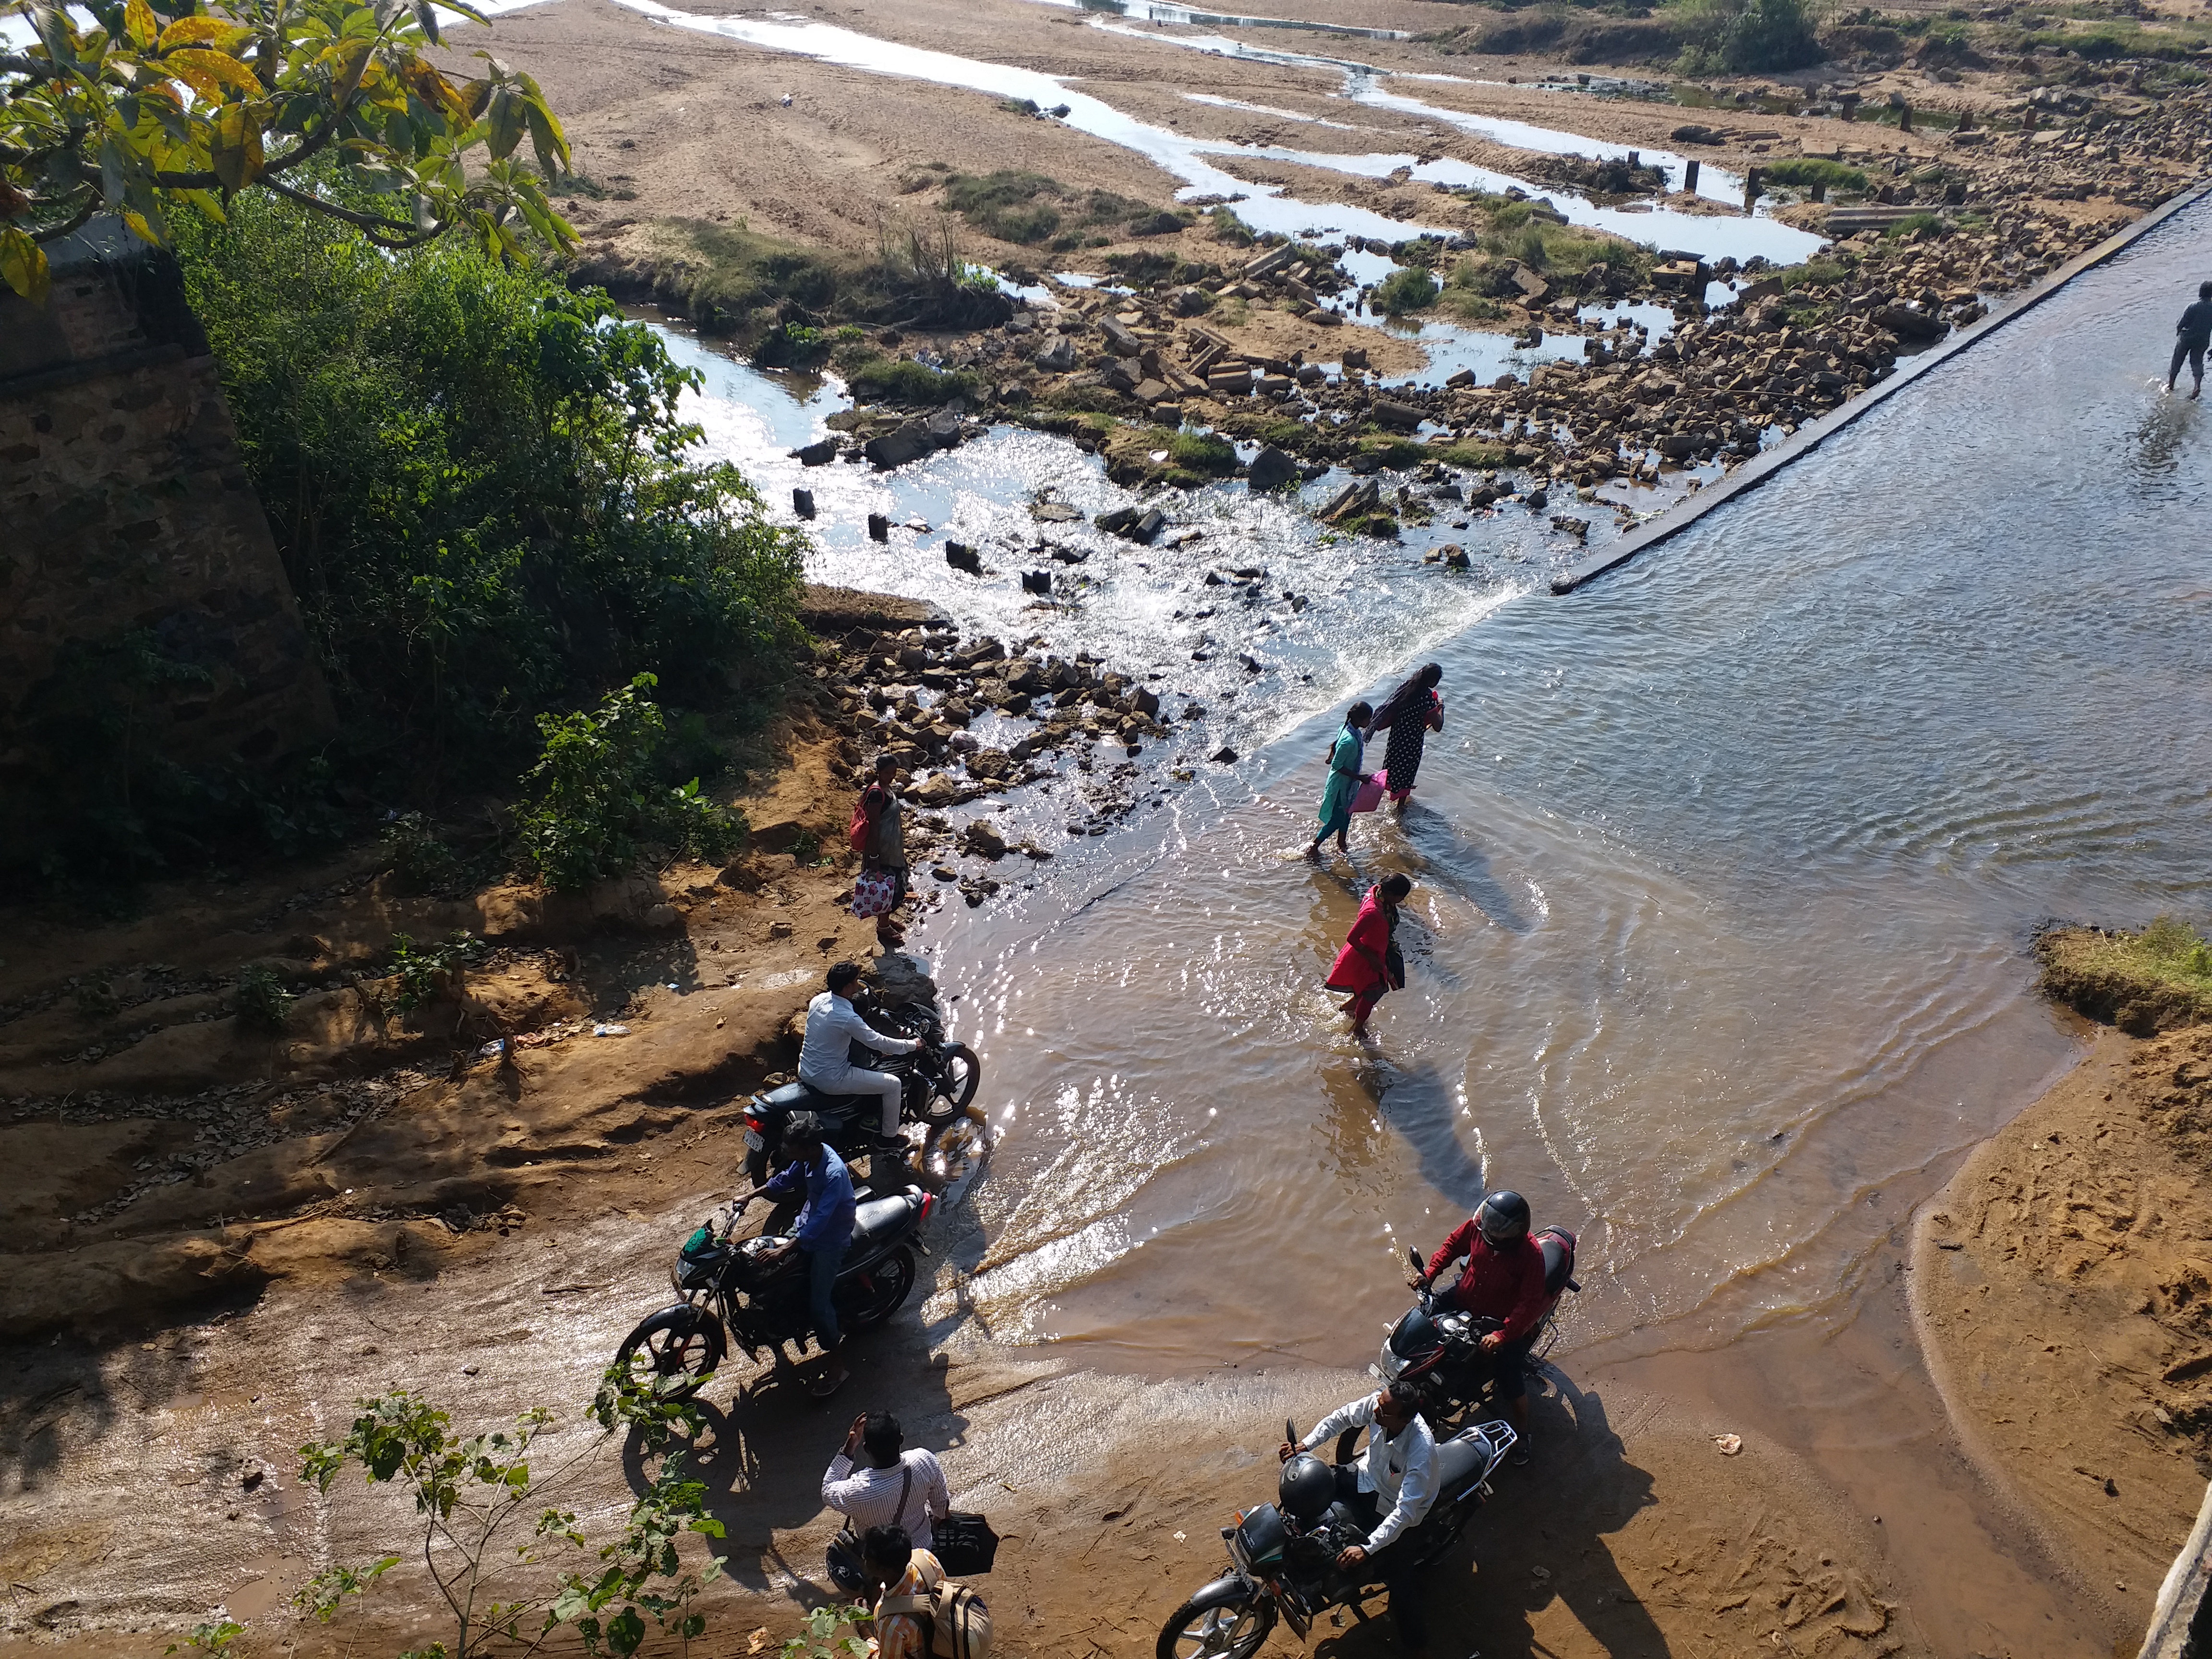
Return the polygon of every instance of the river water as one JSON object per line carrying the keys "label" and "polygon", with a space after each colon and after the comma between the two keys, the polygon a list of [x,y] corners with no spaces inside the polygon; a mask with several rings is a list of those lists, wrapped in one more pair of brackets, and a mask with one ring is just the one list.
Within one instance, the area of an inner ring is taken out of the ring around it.
{"label": "river water", "polygon": [[[1702,1346],[1835,1301],[1864,1255],[1970,1146],[2026,1103],[2072,1051],[2032,987],[2030,930],[2051,915],[2123,922],[2205,909],[2212,789],[2212,551],[2200,529],[2212,495],[2212,437],[2201,410],[2154,390],[2173,311],[2212,256],[2212,212],[2199,207],[1858,423],[1845,437],[1595,588],[1566,599],[1515,587],[1424,650],[1443,665],[1447,717],[1407,821],[1361,820],[1350,864],[1300,860],[1334,698],[1247,769],[1257,793],[1185,792],[1138,831],[1070,863],[1010,908],[962,915],[932,939],[961,1031],[985,1054],[993,1110],[1012,1128],[978,1201],[994,1243],[968,1295],[1001,1337],[1060,1340],[1095,1362],[1194,1368],[1272,1355],[1357,1361],[1396,1305],[1400,1245],[1431,1245],[1490,1183],[1510,1183],[1584,1241],[1571,1338]],[[1407,990],[1385,1000],[1371,1048],[1352,1042],[1318,985],[1365,883],[1399,868],[1413,875]]]}
{"label": "river water", "polygon": [[[1554,599],[1543,579],[1576,549],[1519,509],[1407,538],[1467,544],[1478,568],[1455,580],[1395,545],[1334,541],[1288,504],[1224,485],[1175,503],[1190,545],[1128,548],[1082,521],[1129,498],[1064,441],[1011,428],[886,477],[844,465],[803,471],[820,502],[815,577],[937,599],[972,630],[1042,636],[1149,675],[1186,732],[1129,786],[1142,804],[1122,834],[1080,838],[1001,902],[922,928],[962,1034],[983,1053],[1005,1146],[975,1198],[992,1245],[962,1296],[1002,1339],[1067,1343],[1088,1361],[1158,1371],[1278,1357],[1357,1363],[1398,1304],[1403,1246],[1431,1246],[1492,1183],[1513,1185],[1583,1240],[1569,1340],[1620,1352],[1720,1346],[1749,1330],[1832,1309],[1913,1204],[2070,1060],[2072,1043],[2033,991],[2032,930],[2051,916],[2136,923],[2167,908],[2202,915],[2212,845],[2208,429],[2201,410],[2157,392],[2172,314],[2212,258],[2212,211],[2201,204],[1873,413],[1819,453],[1591,590]],[[1349,862],[1299,858],[1337,709],[1428,656],[1443,665],[1446,717],[1407,817],[1361,820]],[[782,452],[818,434],[836,394],[760,375],[678,339],[708,380],[693,413],[777,501],[803,472]],[[1353,1043],[1319,983],[1366,884],[1392,869],[1412,874],[1407,988],[1386,1000],[1371,1047]],[[624,0],[667,21],[793,52],[1048,102],[1064,90],[1050,76],[915,52],[820,24],[695,17]],[[1070,92],[1073,121],[1202,181],[1199,149]],[[945,570],[936,538],[977,543],[1000,574],[982,584]],[[1073,556],[1048,606],[1011,580],[1054,549]],[[1025,829],[1081,816],[1066,789],[1009,805]],[[912,525],[878,548],[859,529],[870,510]],[[1262,565],[1251,589],[1206,586],[1205,571]],[[1279,198],[1273,210],[1334,226],[1342,210]],[[1074,507],[1081,520],[1039,523],[1037,498]],[[1224,739],[1244,756],[1233,768],[1202,761]]]}

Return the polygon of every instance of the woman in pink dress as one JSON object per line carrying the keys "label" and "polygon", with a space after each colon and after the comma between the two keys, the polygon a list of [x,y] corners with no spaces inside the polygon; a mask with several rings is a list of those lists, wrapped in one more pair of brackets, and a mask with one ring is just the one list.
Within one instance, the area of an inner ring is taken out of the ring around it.
{"label": "woman in pink dress", "polygon": [[1364,1038],[1368,1034],[1367,1021],[1381,996],[1392,988],[1403,988],[1403,960],[1392,939],[1401,905],[1410,894],[1411,880],[1404,874],[1393,874],[1369,890],[1326,982],[1326,988],[1350,994],[1341,1011],[1352,1018],[1353,1035]]}

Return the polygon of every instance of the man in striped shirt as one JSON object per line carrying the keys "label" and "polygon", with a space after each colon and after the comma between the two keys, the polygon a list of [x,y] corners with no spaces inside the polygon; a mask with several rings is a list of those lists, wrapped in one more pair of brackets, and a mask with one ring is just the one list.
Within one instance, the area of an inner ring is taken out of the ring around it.
{"label": "man in striped shirt", "polygon": [[848,1517],[857,1532],[874,1527],[902,1528],[915,1550],[930,1550],[933,1544],[933,1523],[950,1513],[950,1493],[938,1458],[925,1448],[902,1452],[903,1433],[896,1418],[886,1413],[872,1413],[854,1419],[842,1449],[830,1463],[821,1486],[825,1505]]}

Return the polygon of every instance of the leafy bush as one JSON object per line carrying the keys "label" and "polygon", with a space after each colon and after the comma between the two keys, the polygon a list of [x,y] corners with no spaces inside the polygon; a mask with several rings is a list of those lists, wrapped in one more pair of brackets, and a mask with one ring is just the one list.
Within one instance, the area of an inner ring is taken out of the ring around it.
{"label": "leafy bush", "polygon": [[1671,11],[1686,40],[1682,67],[1687,72],[1774,73],[1803,67],[1821,61],[1822,51],[1815,36],[1809,0],[1680,0]]}
{"label": "leafy bush", "polygon": [[1440,289],[1435,277],[1427,269],[1417,266],[1397,267],[1376,286],[1369,301],[1372,309],[1380,314],[1394,316],[1429,307],[1435,302]]}
{"label": "leafy bush", "polygon": [[1206,216],[1212,228],[1211,234],[1213,240],[1240,248],[1252,246],[1257,238],[1251,227],[1240,218],[1229,205],[1225,204],[1213,207]]}
{"label": "leafy bush", "polygon": [[979,377],[970,370],[939,370],[909,358],[890,358],[872,354],[848,365],[848,384],[855,398],[866,401],[934,407],[940,406],[957,397],[975,400],[981,396],[982,387]]}
{"label": "leafy bush", "polygon": [[[454,1621],[453,1643],[416,1650],[416,1659],[477,1659],[501,1651],[535,1652],[564,1628],[586,1654],[635,1654],[658,1630],[654,1652],[672,1639],[687,1651],[706,1626],[694,1603],[723,1565],[719,1556],[696,1573],[684,1569],[676,1545],[686,1532],[720,1540],[725,1528],[705,1513],[705,1486],[687,1478],[683,1454],[666,1449],[677,1430],[694,1439],[702,1428],[695,1407],[659,1399],[601,1416],[610,1434],[647,1416],[670,1419],[664,1432],[646,1434],[643,1449],[660,1457],[659,1468],[630,1509],[620,1534],[593,1552],[576,1514],[562,1504],[574,1499],[586,1459],[565,1452],[547,1469],[536,1448],[554,1421],[542,1407],[522,1413],[511,1428],[463,1437],[453,1432],[449,1414],[406,1390],[357,1401],[357,1415],[344,1438],[303,1446],[301,1477],[326,1496],[340,1474],[358,1468],[370,1484],[393,1485],[411,1497],[416,1553]],[[398,1557],[362,1569],[339,1564],[317,1576],[295,1600],[327,1625],[349,1594],[358,1597]]]}
{"label": "leafy bush", "polygon": [[1020,170],[1004,170],[984,175],[954,173],[945,180],[945,204],[976,229],[1000,240],[1027,245],[1047,240],[1059,230],[1062,217],[1054,202],[1066,193],[1066,187],[1049,177]]}
{"label": "leafy bush", "polygon": [[432,831],[424,816],[417,811],[400,814],[385,827],[381,836],[388,868],[404,889],[417,893],[439,893],[450,890],[462,877],[461,863],[451,847]]}
{"label": "leafy bush", "polygon": [[746,834],[742,818],[717,806],[701,792],[698,778],[671,789],[657,781],[656,766],[667,739],[660,709],[643,696],[657,684],[649,673],[609,695],[596,710],[538,717],[544,752],[522,781],[532,800],[519,817],[519,838],[523,854],[556,890],[574,889],[629,866],[643,841],[653,841],[705,859],[725,857]]}
{"label": "leafy bush", "polygon": [[458,988],[467,967],[482,957],[484,948],[482,942],[464,931],[456,931],[440,944],[418,945],[407,933],[394,933],[389,971],[398,983],[392,1006],[405,1013]]}
{"label": "leafy bush", "polygon": [[1842,286],[1850,281],[1850,273],[1844,266],[1832,261],[1815,259],[1783,270],[1778,276],[1786,291],[1804,288],[1830,288]]}
{"label": "leafy bush", "polygon": [[242,968],[234,985],[232,1000],[234,1012],[243,1024],[268,1031],[281,1030],[295,999],[274,969],[264,963],[253,963]]}
{"label": "leafy bush", "polygon": [[1785,157],[1764,167],[1764,176],[1772,182],[1791,188],[1809,188],[1819,184],[1834,191],[1864,191],[1869,185],[1863,170],[1827,159],[1807,157]]}
{"label": "leafy bush", "polygon": [[224,227],[204,222],[179,230],[188,293],[214,346],[254,482],[349,732],[415,763],[418,784],[432,787],[461,765],[512,763],[526,747],[534,714],[643,671],[703,693],[758,688],[784,673],[805,543],[770,521],[755,492],[732,468],[687,459],[698,430],[678,417],[678,398],[698,378],[671,360],[657,336],[596,293],[570,293],[550,270],[498,263],[459,240],[394,255],[283,202],[240,198]]}

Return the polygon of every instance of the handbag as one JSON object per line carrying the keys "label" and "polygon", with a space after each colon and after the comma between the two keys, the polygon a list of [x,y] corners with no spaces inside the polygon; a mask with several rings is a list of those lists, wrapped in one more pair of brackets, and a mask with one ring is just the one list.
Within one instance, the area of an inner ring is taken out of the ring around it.
{"label": "handbag", "polygon": [[954,1511],[934,1524],[933,1552],[949,1577],[966,1577],[991,1572],[1000,1540],[982,1515]]}
{"label": "handbag", "polygon": [[897,891],[896,877],[889,871],[863,872],[855,880],[852,902],[853,912],[856,918],[868,919],[883,916],[893,908]]}
{"label": "handbag", "polygon": [[1384,795],[1384,774],[1379,772],[1367,775],[1356,793],[1349,810],[1353,814],[1375,811],[1378,807]]}

